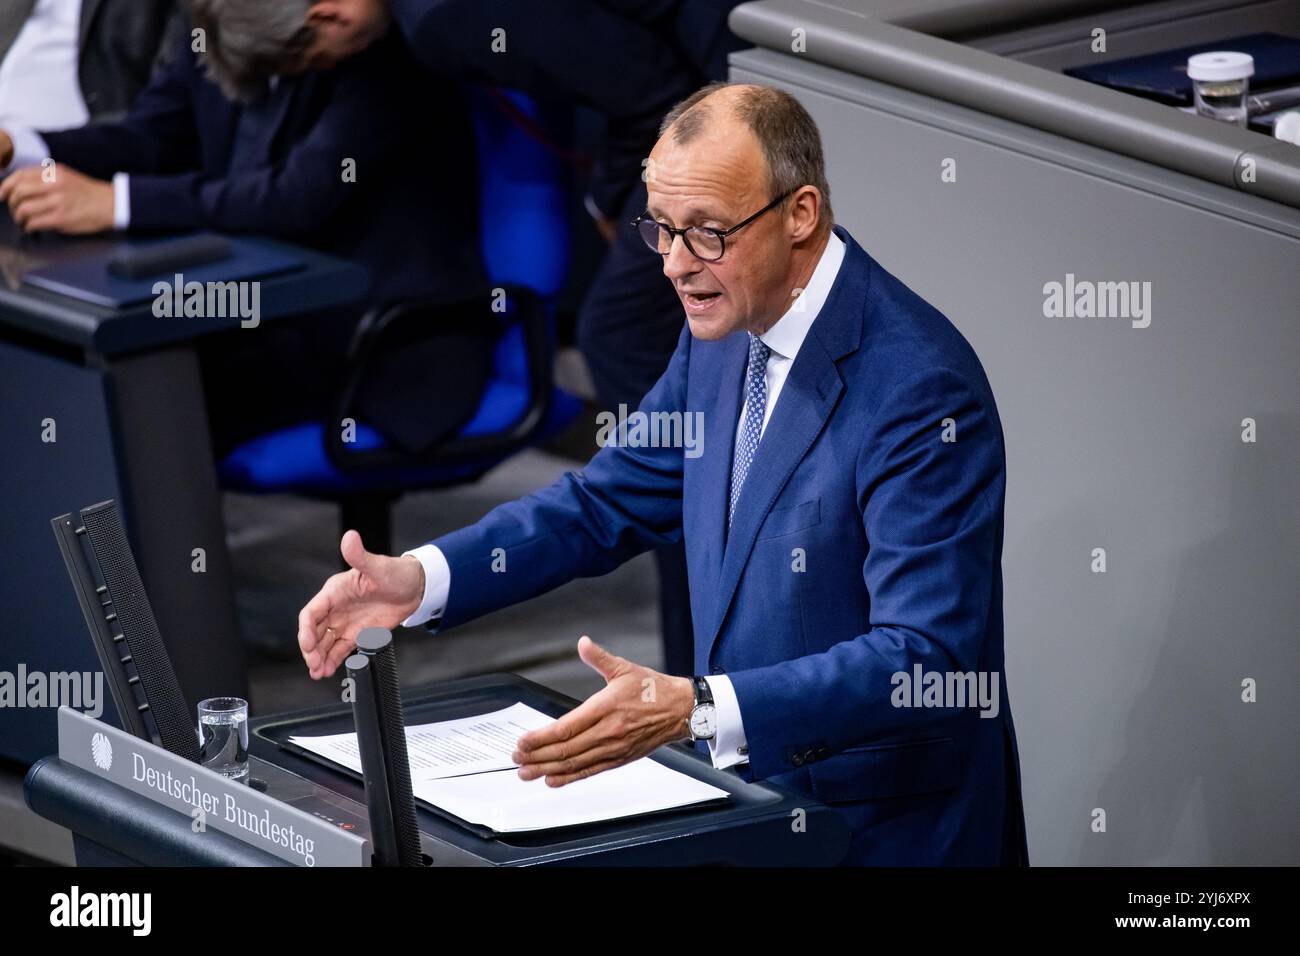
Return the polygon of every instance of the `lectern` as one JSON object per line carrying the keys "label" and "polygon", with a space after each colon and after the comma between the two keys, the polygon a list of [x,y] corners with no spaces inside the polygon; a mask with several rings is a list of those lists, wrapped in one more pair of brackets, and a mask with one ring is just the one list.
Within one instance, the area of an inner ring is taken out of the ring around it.
{"label": "lectern", "polygon": [[[35,762],[24,779],[24,797],[33,811],[72,831],[79,865],[399,865],[417,869],[429,866],[621,865],[834,865],[848,849],[848,829],[841,815],[798,794],[715,769],[702,755],[679,743],[661,748],[648,758],[721,789],[727,797],[704,804],[584,825],[501,834],[413,798],[402,726],[476,716],[521,702],[557,718],[580,703],[516,675],[495,674],[442,683],[398,697],[392,638],[379,628],[363,632],[347,669],[355,684],[355,702],[250,720],[249,786],[228,779],[194,762],[192,706],[181,695],[111,501],[53,520],[83,610],[125,726],[123,730],[64,707],[59,712],[59,752]],[[357,774],[299,747],[291,738],[357,732],[364,771]]]}

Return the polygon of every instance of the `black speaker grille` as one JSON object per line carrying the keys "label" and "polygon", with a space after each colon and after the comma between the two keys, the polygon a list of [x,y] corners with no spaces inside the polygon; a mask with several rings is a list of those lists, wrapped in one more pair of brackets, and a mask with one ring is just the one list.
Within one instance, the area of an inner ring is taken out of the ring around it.
{"label": "black speaker grille", "polygon": [[163,745],[169,751],[197,763],[199,754],[195,723],[172,667],[115,505],[111,501],[82,510],[80,514],[128,650],[131,655]]}

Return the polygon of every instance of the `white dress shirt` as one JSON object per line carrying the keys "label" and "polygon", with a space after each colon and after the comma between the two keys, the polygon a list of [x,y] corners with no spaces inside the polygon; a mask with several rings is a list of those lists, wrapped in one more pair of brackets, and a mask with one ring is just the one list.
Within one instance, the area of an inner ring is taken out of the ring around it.
{"label": "white dress shirt", "polygon": [[17,126],[62,129],[84,125],[90,117],[79,83],[79,57],[81,0],[38,0],[0,65],[0,127]]}
{"label": "white dress shirt", "polygon": [[[767,396],[763,425],[765,431],[790,369],[810,327],[823,306],[840,270],[846,250],[845,242],[832,233],[806,287],[783,316],[760,338],[771,350],[765,369]],[[714,768],[723,769],[747,761],[748,748],[739,706],[730,678],[724,675],[707,675],[706,680],[714,699],[716,718],[716,736],[708,742]],[[418,626],[440,615],[446,606],[450,585],[450,568],[441,550],[434,545],[427,544],[403,553],[418,558],[424,568],[425,590],[421,606],[401,624],[408,627]],[[735,436],[738,443],[746,411],[742,405]]]}
{"label": "white dress shirt", "polygon": [[[58,130],[82,126],[91,118],[79,83],[79,55],[82,0],[38,0],[0,66],[0,127],[8,133],[13,143],[14,153],[10,166],[0,169],[0,178],[16,169],[42,164],[48,156],[48,146],[35,129]],[[129,178],[124,172],[114,175],[114,228],[121,230],[129,226]]]}

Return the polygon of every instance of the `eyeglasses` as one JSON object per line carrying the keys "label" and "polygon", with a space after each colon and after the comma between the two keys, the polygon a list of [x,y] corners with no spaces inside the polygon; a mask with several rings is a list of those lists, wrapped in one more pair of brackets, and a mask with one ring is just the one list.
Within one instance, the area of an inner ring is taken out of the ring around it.
{"label": "eyeglasses", "polygon": [[726,246],[725,239],[770,211],[796,191],[792,189],[775,199],[754,214],[727,230],[720,230],[709,227],[697,226],[674,228],[658,221],[647,213],[639,217],[632,223],[648,247],[664,256],[669,255],[675,237],[680,234],[688,250],[699,259],[710,262],[718,261],[724,256]]}

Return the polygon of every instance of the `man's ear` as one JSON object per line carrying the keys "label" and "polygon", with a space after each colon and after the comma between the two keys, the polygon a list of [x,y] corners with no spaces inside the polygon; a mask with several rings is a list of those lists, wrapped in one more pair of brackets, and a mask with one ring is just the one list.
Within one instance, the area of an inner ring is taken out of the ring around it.
{"label": "man's ear", "polygon": [[791,198],[790,216],[794,241],[802,241],[813,235],[817,227],[821,203],[821,193],[815,186],[807,185],[798,190]]}
{"label": "man's ear", "polygon": [[316,27],[327,24],[336,24],[347,20],[347,15],[344,5],[334,0],[319,0],[311,5],[307,14],[306,22],[308,26]]}

